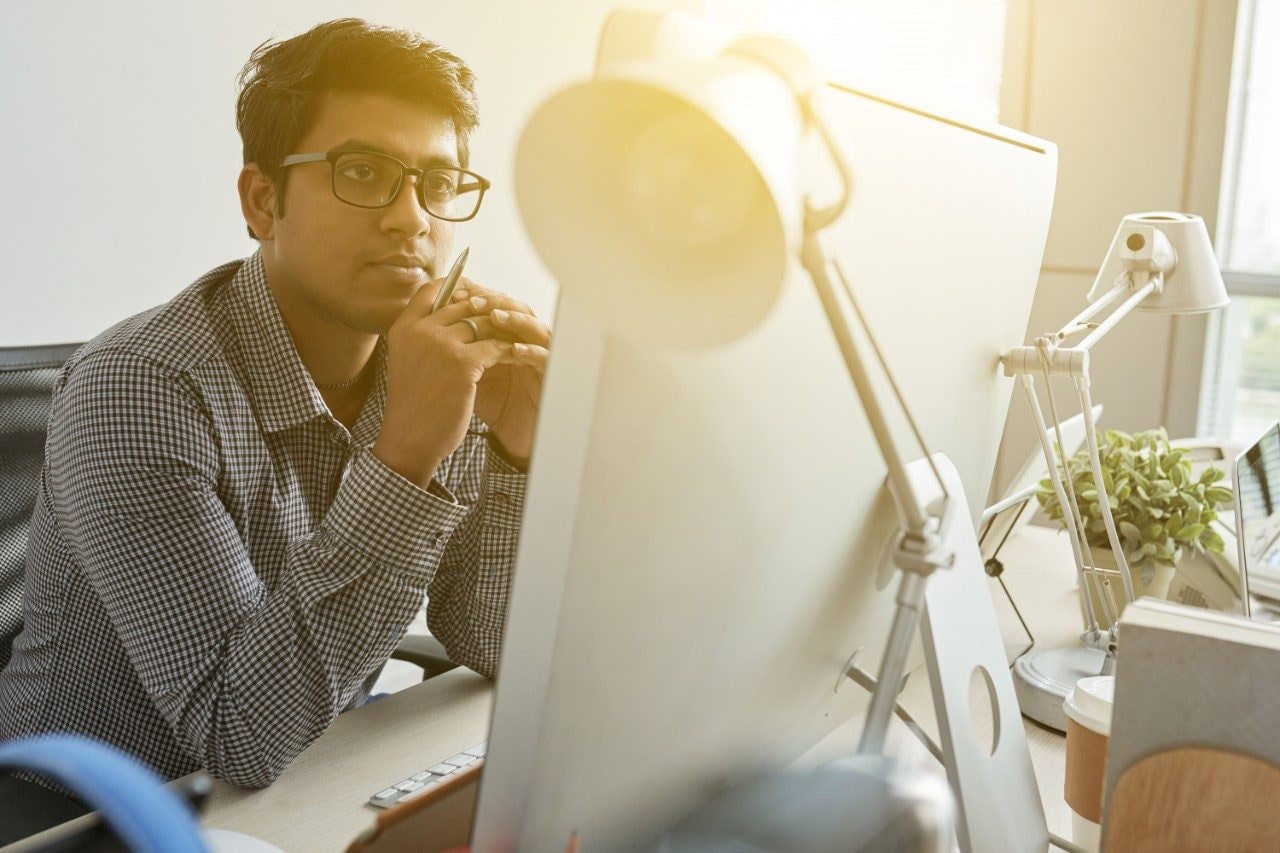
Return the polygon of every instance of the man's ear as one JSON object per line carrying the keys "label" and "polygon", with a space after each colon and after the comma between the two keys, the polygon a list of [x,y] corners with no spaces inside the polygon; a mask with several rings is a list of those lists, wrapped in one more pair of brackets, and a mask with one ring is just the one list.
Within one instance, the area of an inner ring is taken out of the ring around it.
{"label": "man's ear", "polygon": [[243,215],[250,230],[259,241],[266,241],[273,239],[276,220],[276,188],[266,174],[254,163],[248,163],[243,167],[238,179],[238,188]]}

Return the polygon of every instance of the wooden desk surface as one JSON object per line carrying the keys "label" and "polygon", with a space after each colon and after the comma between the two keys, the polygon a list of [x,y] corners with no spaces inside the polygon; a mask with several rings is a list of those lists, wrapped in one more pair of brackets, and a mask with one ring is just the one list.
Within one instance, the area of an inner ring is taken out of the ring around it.
{"label": "wooden desk surface", "polygon": [[[202,817],[204,826],[242,831],[292,851],[340,851],[373,820],[375,811],[364,803],[371,794],[443,757],[485,740],[492,696],[489,682],[476,674],[459,669],[343,715],[266,790],[243,790],[218,782]],[[1036,636],[1037,649],[1069,644],[1081,633],[1069,543],[1054,531],[1029,526],[1008,542],[1001,556],[1006,568],[1005,581]],[[1063,736],[1023,719],[1050,831],[1068,838],[1071,817],[1062,796],[1066,745]],[[797,760],[799,767],[855,751],[863,722],[859,714]],[[927,677],[922,668],[913,673],[902,695],[904,705],[936,739],[937,731]],[[1025,646],[1025,635],[997,582],[990,582],[1002,631],[1011,654]],[[4,849],[26,850],[31,840]]]}
{"label": "wooden desk surface", "polygon": [[[462,667],[339,716],[330,728],[286,769],[274,784],[263,790],[242,789],[218,781],[200,819],[204,827],[234,830],[263,839],[288,851],[343,851],[355,836],[373,823],[377,811],[365,803],[374,792],[486,739],[492,697],[491,682],[474,673]],[[86,821],[82,818],[5,848],[6,853],[28,850]]]}
{"label": "wooden desk surface", "polygon": [[492,698],[491,682],[461,667],[421,685],[394,694],[340,716],[317,742],[303,752],[272,786],[256,792],[218,783],[202,816],[203,826],[235,830],[264,839],[288,851],[342,851],[361,830],[372,824],[377,811],[365,803],[377,791],[486,739]]}

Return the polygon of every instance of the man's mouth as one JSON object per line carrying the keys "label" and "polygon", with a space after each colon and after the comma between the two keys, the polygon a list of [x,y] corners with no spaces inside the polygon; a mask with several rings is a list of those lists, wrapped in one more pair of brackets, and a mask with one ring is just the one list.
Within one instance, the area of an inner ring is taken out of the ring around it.
{"label": "man's mouth", "polygon": [[397,255],[380,259],[371,264],[384,275],[400,281],[411,283],[423,283],[432,279],[431,264],[425,259],[413,256],[403,255]]}

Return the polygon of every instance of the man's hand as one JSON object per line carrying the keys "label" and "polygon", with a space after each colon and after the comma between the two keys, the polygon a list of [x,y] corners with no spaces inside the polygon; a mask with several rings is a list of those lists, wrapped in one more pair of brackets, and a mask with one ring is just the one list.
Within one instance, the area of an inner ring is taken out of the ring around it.
{"label": "man's hand", "polygon": [[[463,442],[473,410],[494,427],[480,411],[480,399],[493,400],[493,390],[479,395],[478,388],[490,371],[500,366],[523,371],[535,360],[528,351],[516,354],[514,343],[485,334],[503,321],[489,321],[488,296],[476,306],[469,300],[459,299],[431,314],[431,306],[441,281],[421,288],[386,334],[386,406],[381,430],[372,453],[388,467],[425,489],[442,461]],[[508,446],[502,446],[520,459],[527,458],[527,445]],[[513,402],[500,408],[497,414],[508,408],[518,420],[522,408]],[[482,329],[478,340],[467,319]],[[495,406],[489,401],[484,410],[493,413]],[[515,434],[508,424],[506,434]],[[509,378],[505,384],[516,386]]]}
{"label": "man's hand", "polygon": [[482,336],[491,334],[500,339],[513,342],[512,357],[487,368],[479,381],[475,401],[475,412],[490,428],[491,434],[512,461],[524,469],[530,457],[544,373],[548,361],[551,338],[550,328],[540,320],[529,306],[507,295],[484,288],[469,280],[464,280],[453,295],[454,304],[469,304],[474,311],[487,313],[488,324],[477,320]]}

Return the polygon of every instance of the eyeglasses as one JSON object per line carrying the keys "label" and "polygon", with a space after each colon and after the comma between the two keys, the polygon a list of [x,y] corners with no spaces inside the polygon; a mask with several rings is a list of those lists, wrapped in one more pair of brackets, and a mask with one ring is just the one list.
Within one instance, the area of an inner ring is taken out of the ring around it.
{"label": "eyeglasses", "polygon": [[337,149],[326,152],[288,155],[280,165],[284,167],[305,163],[326,161],[331,165],[332,191],[340,201],[361,208],[383,208],[395,202],[406,175],[416,176],[416,195],[423,208],[433,217],[447,221],[460,222],[472,219],[478,211],[485,192],[491,187],[490,181],[473,172],[458,167],[438,167],[427,169],[415,169],[388,155],[376,152],[345,149]]}

